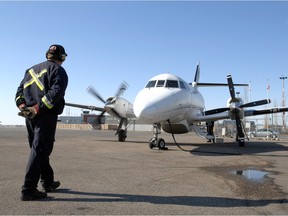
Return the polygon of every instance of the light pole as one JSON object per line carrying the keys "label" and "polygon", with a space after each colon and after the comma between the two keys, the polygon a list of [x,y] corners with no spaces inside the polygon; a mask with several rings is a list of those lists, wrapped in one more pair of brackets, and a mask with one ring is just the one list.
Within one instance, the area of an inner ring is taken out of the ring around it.
{"label": "light pole", "polygon": [[[283,74],[280,78],[282,81],[282,107],[285,107],[285,95],[284,84],[284,80],[288,78],[286,77],[284,77]],[[283,112],[282,117],[282,132],[286,132],[285,119],[285,112]]]}

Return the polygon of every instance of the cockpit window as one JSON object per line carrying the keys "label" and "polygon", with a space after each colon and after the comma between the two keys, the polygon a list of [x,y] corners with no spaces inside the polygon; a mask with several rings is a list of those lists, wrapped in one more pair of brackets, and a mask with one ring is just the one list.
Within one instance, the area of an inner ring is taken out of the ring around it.
{"label": "cockpit window", "polygon": [[146,88],[153,88],[155,86],[156,82],[156,80],[152,80],[147,83]]}
{"label": "cockpit window", "polygon": [[[165,86],[167,88],[179,88],[178,80],[150,80],[147,84],[145,88],[154,88],[155,86],[158,87],[163,87]],[[186,89],[185,83],[182,81],[180,81],[180,87],[184,89]]]}
{"label": "cockpit window", "polygon": [[178,88],[178,81],[176,80],[167,80],[166,85],[166,87],[171,88]]}
{"label": "cockpit window", "polygon": [[183,81],[179,81],[180,84],[180,88],[183,89],[187,89],[185,83]]}
{"label": "cockpit window", "polygon": [[156,87],[163,87],[165,82],[165,80],[158,80]]}

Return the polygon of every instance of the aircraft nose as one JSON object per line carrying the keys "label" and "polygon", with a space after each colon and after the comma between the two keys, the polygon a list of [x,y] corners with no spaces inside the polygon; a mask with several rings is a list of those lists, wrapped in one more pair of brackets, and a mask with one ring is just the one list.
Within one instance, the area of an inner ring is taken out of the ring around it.
{"label": "aircraft nose", "polygon": [[135,111],[135,114],[139,119],[152,120],[155,118],[156,110],[156,106],[154,105],[151,105],[147,106],[143,106],[142,108],[138,108],[137,111],[136,113]]}

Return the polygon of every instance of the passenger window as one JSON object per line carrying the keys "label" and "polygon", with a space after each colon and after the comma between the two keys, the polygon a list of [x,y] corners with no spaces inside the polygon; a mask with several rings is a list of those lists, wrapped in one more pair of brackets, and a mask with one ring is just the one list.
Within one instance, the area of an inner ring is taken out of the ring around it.
{"label": "passenger window", "polygon": [[179,81],[180,83],[180,88],[182,89],[186,89],[186,87],[183,81]]}
{"label": "passenger window", "polygon": [[153,88],[155,86],[156,80],[152,80],[151,82],[150,80],[146,86],[146,88]]}
{"label": "passenger window", "polygon": [[171,88],[178,88],[178,81],[176,80],[167,80],[166,87]]}
{"label": "passenger window", "polygon": [[165,82],[165,80],[158,80],[156,87],[163,87]]}

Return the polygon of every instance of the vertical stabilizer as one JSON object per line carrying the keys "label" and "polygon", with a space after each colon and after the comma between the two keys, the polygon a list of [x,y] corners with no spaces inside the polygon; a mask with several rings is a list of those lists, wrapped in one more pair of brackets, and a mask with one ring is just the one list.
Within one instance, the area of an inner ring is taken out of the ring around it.
{"label": "vertical stabilizer", "polygon": [[197,87],[197,83],[199,82],[200,76],[200,62],[198,62],[196,68],[196,70],[194,80],[192,84],[193,87]]}

